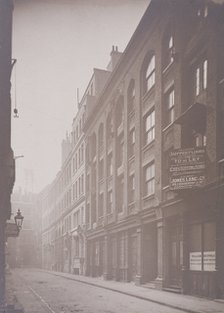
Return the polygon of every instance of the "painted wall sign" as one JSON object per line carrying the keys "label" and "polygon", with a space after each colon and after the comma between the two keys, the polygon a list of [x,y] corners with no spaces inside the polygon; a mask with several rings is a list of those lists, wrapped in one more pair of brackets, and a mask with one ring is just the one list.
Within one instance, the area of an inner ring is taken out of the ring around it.
{"label": "painted wall sign", "polygon": [[195,270],[197,271],[201,271],[202,269],[202,253],[200,252],[191,252],[190,255],[189,269],[193,271]]}
{"label": "painted wall sign", "polygon": [[190,148],[188,149],[180,149],[171,151],[169,157],[169,170],[170,190],[178,190],[191,189],[197,187],[202,187],[205,182],[205,148]]}

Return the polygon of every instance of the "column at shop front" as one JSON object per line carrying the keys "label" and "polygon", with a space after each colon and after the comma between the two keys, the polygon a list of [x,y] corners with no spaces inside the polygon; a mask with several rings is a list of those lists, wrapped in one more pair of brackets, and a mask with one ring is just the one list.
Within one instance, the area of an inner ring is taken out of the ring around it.
{"label": "column at shop front", "polygon": [[135,281],[136,285],[138,285],[142,283],[143,277],[143,228],[141,225],[138,229],[137,227],[137,272]]}
{"label": "column at shop front", "polygon": [[155,282],[156,284],[157,289],[161,289],[163,288],[164,274],[164,221],[161,221],[157,222],[157,277]]}
{"label": "column at shop front", "polygon": [[0,221],[0,307],[3,303],[4,305],[5,289],[5,223],[4,221]]}
{"label": "column at shop front", "polygon": [[219,298],[223,298],[224,300],[224,226],[223,228],[224,222],[224,209],[223,211],[224,205],[224,198],[223,200],[219,199],[218,203],[218,207],[216,213],[216,269],[215,267],[216,273],[216,280],[217,284],[216,289],[216,297]]}
{"label": "column at shop front", "polygon": [[180,218],[181,235],[182,237],[180,242],[182,242],[182,245],[180,245],[180,255],[181,275],[181,290],[183,294],[187,294],[188,293],[189,285],[188,279],[189,273],[189,263],[188,258],[189,256],[187,244],[187,223],[188,223],[186,214],[183,213]]}

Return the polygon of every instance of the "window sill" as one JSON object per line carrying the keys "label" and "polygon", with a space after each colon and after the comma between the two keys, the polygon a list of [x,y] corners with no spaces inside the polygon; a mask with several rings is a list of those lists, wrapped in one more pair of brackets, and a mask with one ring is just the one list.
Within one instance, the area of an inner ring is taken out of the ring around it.
{"label": "window sill", "polygon": [[144,94],[142,97],[143,102],[152,95],[155,91],[155,84],[145,93]]}
{"label": "window sill", "polygon": [[163,70],[162,73],[165,74],[168,72],[174,63],[174,61],[172,61],[167,65],[166,66]]}
{"label": "window sill", "polygon": [[155,139],[154,139],[149,143],[145,144],[142,149],[142,151],[148,150],[147,149],[152,147],[154,145],[155,141]]}
{"label": "window sill", "polygon": [[148,200],[156,198],[155,197],[155,193],[150,195],[146,195],[141,199],[145,200]]}

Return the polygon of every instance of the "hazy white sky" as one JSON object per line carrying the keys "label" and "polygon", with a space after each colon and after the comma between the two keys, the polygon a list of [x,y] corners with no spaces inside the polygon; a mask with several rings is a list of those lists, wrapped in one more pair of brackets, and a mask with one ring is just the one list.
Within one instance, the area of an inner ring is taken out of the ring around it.
{"label": "hazy white sky", "polygon": [[[24,155],[24,158],[16,159],[16,182],[14,190],[20,186],[25,189],[38,191],[52,181],[61,165],[61,141],[65,136],[66,130],[71,131],[72,120],[76,111],[76,89],[79,88],[81,97],[92,74],[93,68],[106,68],[109,61],[109,56],[112,45],[118,45],[119,51],[123,51],[131,37],[150,1],[151,0],[15,0],[13,36],[13,57],[17,59],[17,63],[12,75],[12,108],[16,102],[19,112],[19,118],[12,118],[12,145],[15,156]],[[33,185],[28,174],[29,170],[33,170],[34,178]],[[16,98],[15,95],[15,76],[16,78]]]}

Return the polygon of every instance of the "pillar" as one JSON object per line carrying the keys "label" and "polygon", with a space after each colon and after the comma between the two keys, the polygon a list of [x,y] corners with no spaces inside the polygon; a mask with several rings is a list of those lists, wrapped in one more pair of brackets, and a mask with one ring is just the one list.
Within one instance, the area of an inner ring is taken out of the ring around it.
{"label": "pillar", "polygon": [[135,282],[137,286],[138,285],[141,284],[143,279],[143,227],[141,226],[137,228],[137,273]]}
{"label": "pillar", "polygon": [[164,276],[164,245],[165,247],[163,235],[164,231],[164,220],[163,222],[162,220],[157,222],[157,277],[155,281],[156,287],[157,289],[161,289],[163,288]]}
{"label": "pillar", "polygon": [[104,261],[103,276],[105,280],[107,280],[111,279],[110,266],[110,262],[111,258],[110,253],[109,240],[109,236],[107,235],[105,235],[104,240]]}

